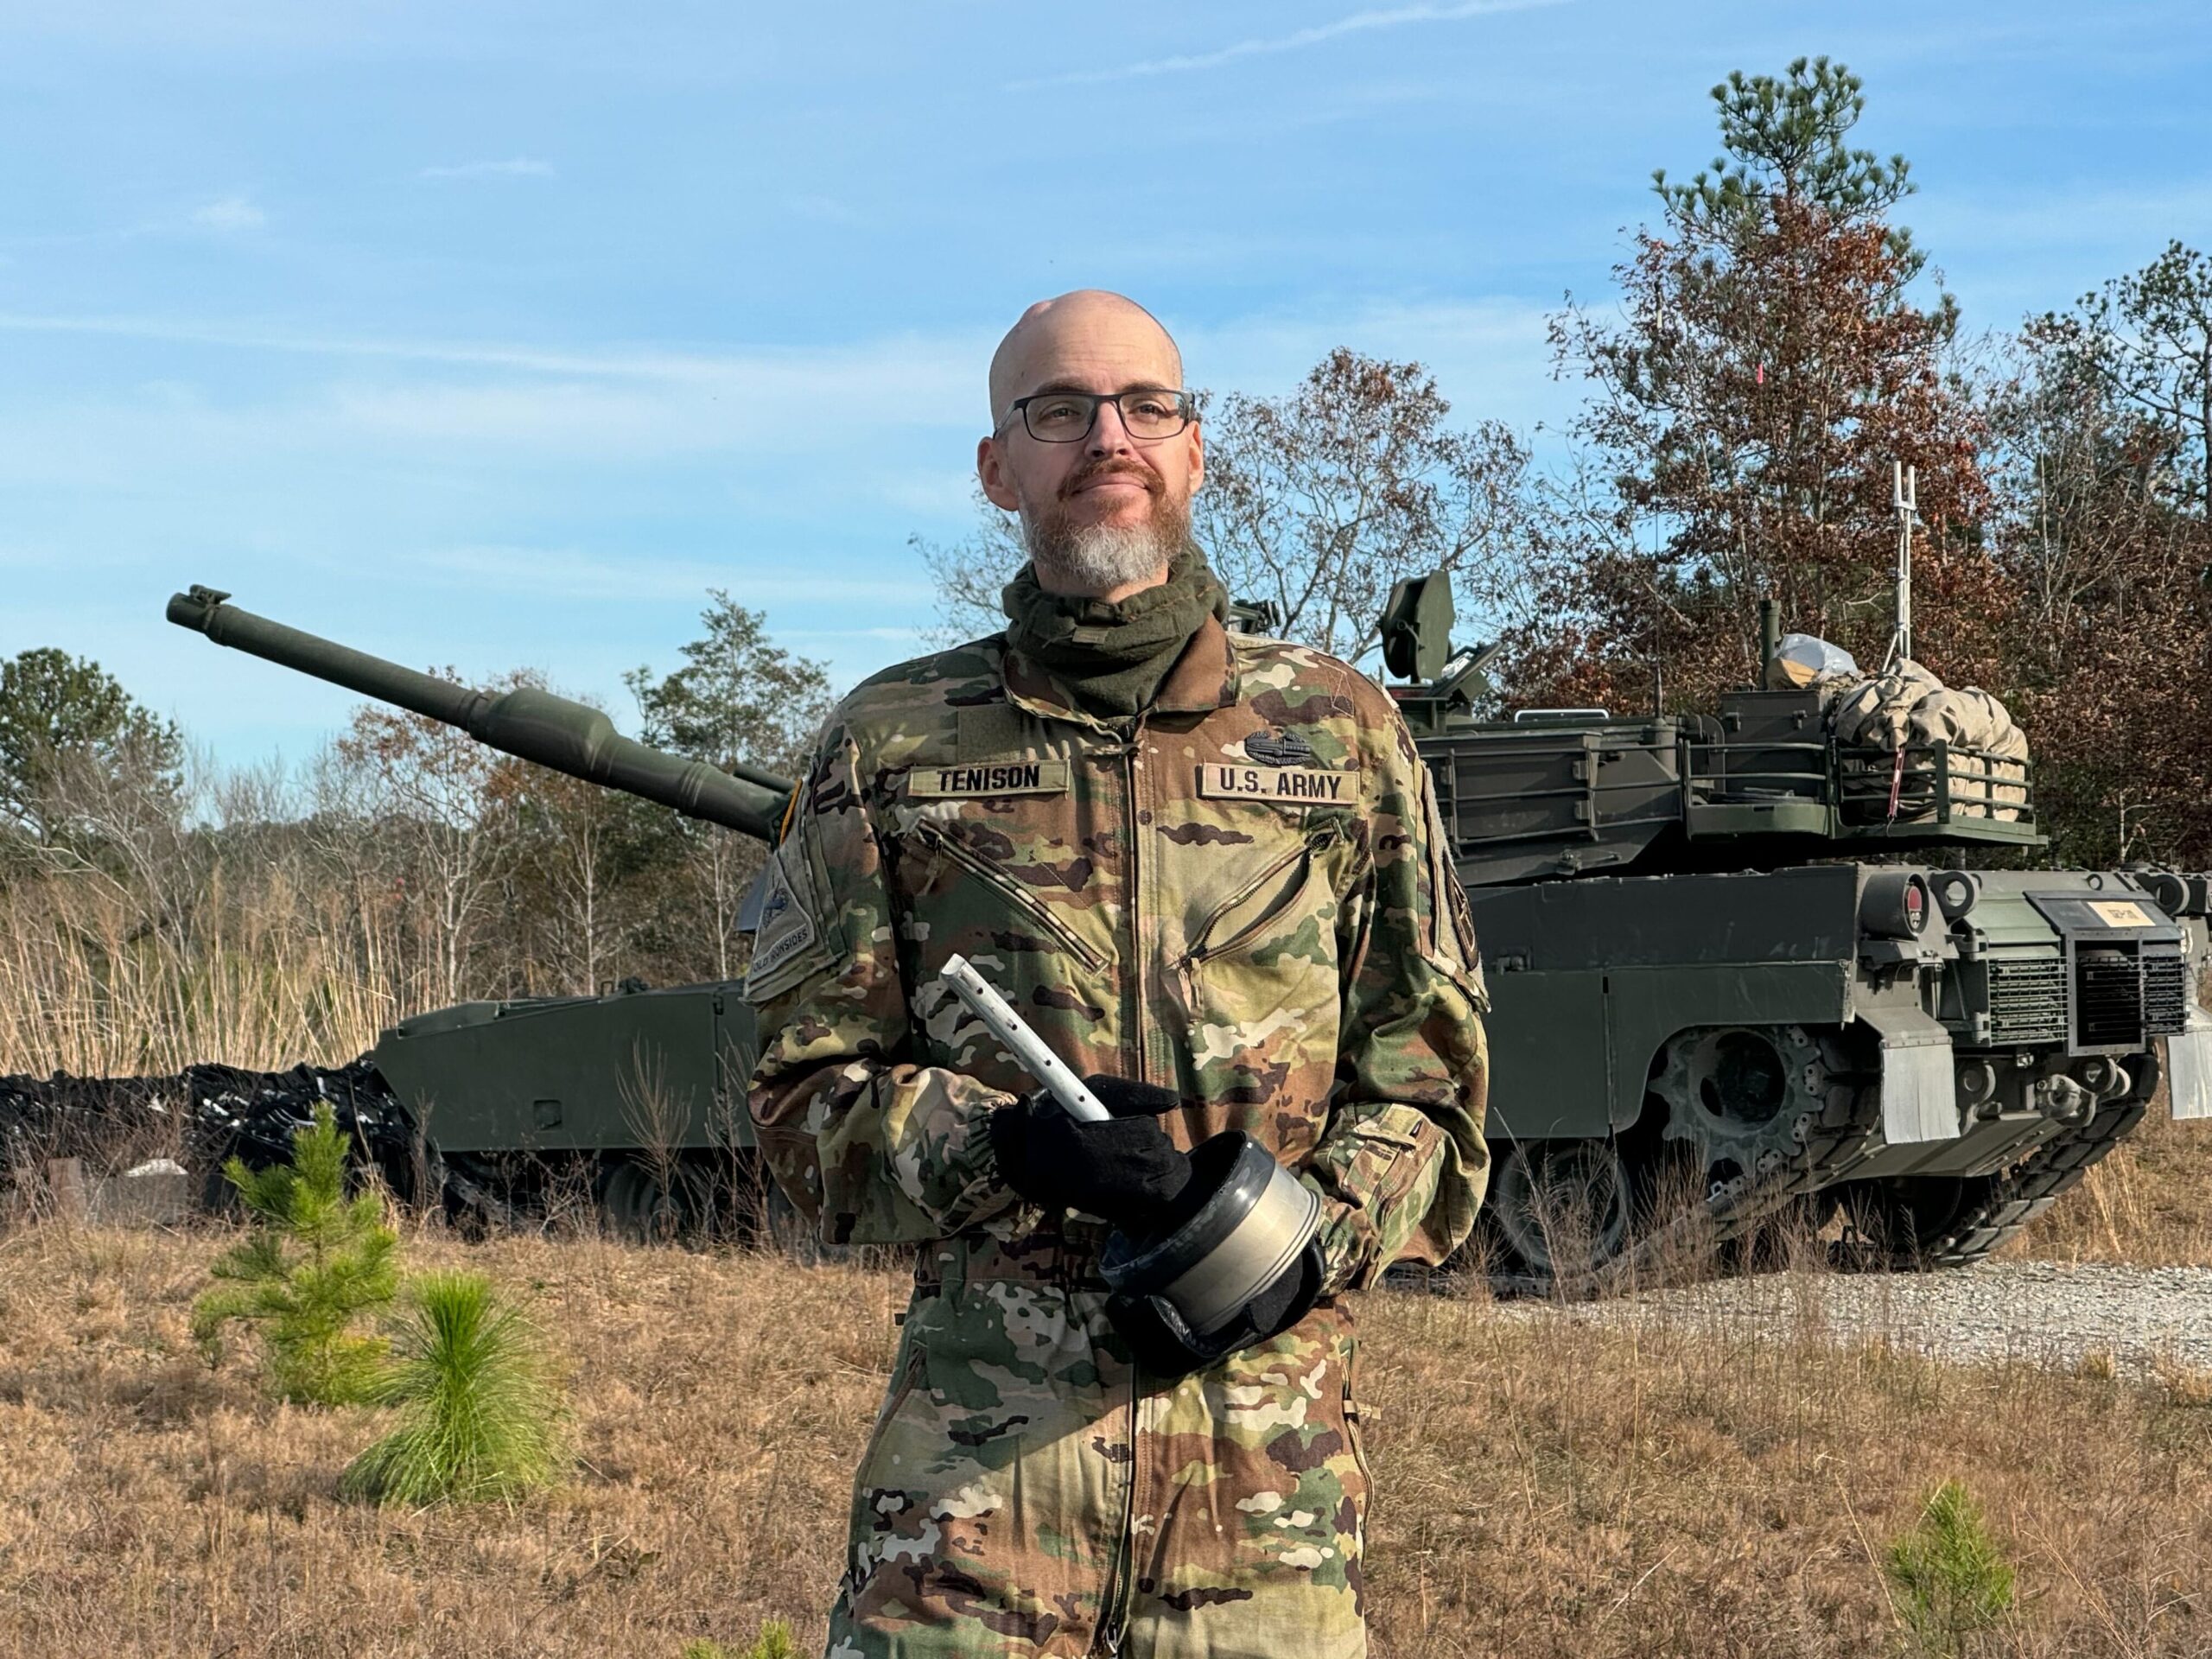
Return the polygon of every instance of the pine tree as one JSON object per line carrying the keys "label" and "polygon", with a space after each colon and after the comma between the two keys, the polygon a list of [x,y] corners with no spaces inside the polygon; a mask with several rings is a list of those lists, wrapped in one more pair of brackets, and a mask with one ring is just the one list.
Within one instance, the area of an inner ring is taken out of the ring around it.
{"label": "pine tree", "polygon": [[538,1332],[517,1306],[503,1298],[483,1274],[435,1271],[410,1281],[404,1312],[392,1326],[397,1361],[385,1371],[374,1397],[399,1409],[399,1424],[348,1465],[340,1483],[346,1495],[409,1506],[443,1501],[510,1498],[553,1481],[561,1465],[564,1411]]}
{"label": "pine tree", "polygon": [[212,1359],[219,1357],[221,1332],[231,1321],[244,1321],[258,1332],[268,1384],[281,1397],[302,1403],[338,1404],[371,1398],[387,1364],[385,1344],[353,1330],[362,1313],[390,1303],[397,1292],[397,1234],[385,1221],[383,1200],[372,1192],[348,1198],[346,1192],[346,1143],[327,1102],[317,1103],[313,1122],[292,1135],[292,1162],[256,1171],[234,1156],[224,1170],[253,1224],[248,1239],[214,1262],[211,1272],[219,1282],[194,1303],[192,1329]]}

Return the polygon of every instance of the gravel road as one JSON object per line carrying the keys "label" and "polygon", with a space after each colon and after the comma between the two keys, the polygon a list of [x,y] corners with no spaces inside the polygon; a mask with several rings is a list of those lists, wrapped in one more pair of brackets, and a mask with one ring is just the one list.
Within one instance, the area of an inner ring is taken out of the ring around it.
{"label": "gravel road", "polygon": [[2161,1363],[2212,1368],[2212,1268],[2136,1268],[2006,1260],[1961,1270],[1914,1274],[1777,1274],[1738,1278],[1606,1301],[1561,1306],[1535,1301],[1501,1303],[1499,1313],[1514,1318],[1562,1318],[1618,1324],[1646,1320],[1686,1324],[1724,1334],[1770,1335],[1802,1328],[1824,1332],[1840,1342],[1880,1337],[1894,1345],[1955,1361],[2013,1359],[2069,1368],[2090,1354],[2107,1356],[2122,1371],[2140,1372]]}

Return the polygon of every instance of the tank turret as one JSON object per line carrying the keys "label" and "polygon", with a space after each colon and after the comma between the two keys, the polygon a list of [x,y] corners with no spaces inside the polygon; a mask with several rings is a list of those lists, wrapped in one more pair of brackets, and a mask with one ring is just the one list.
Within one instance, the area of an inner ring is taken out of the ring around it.
{"label": "tank turret", "polygon": [[759,769],[734,764],[725,769],[657,750],[619,734],[603,711],[529,686],[495,695],[417,671],[255,614],[229,603],[226,593],[196,585],[168,601],[167,620],[227,646],[461,729],[486,746],[563,773],[640,797],[762,841],[772,841],[784,806],[796,785]]}
{"label": "tank turret", "polygon": [[[613,1227],[638,1235],[674,1228],[785,1222],[755,1157],[742,1097],[759,1044],[751,1012],[735,984],[712,983],[651,990],[629,982],[609,995],[468,1002],[411,1015],[384,1032],[372,1054],[378,1075],[410,1116],[434,1191],[442,1187],[448,1209],[520,1219],[556,1213],[564,1194],[587,1190]],[[223,593],[197,585],[168,601],[167,619],[223,645],[458,728],[490,747],[770,842],[795,785],[766,772],[736,765],[725,769],[658,750],[619,734],[604,712],[532,687],[492,695],[387,661],[238,608]]]}

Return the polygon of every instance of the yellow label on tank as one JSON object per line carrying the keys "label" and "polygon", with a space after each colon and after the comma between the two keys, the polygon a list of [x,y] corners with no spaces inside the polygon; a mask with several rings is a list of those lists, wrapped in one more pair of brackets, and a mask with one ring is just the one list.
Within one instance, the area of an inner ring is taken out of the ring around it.
{"label": "yellow label on tank", "polygon": [[2088,908],[2107,926],[2117,928],[2152,927],[2158,925],[2139,904],[2130,901],[2088,901]]}

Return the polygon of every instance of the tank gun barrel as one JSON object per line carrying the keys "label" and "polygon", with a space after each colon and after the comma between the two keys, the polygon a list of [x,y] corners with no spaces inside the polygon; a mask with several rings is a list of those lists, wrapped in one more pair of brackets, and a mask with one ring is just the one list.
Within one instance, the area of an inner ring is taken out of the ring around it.
{"label": "tank gun barrel", "polygon": [[488,747],[566,774],[630,793],[764,841],[772,841],[791,783],[748,766],[741,774],[658,750],[618,734],[604,712],[532,687],[495,695],[420,672],[255,614],[227,602],[229,594],[197,585],[168,601],[167,620],[226,645],[460,729]]}

